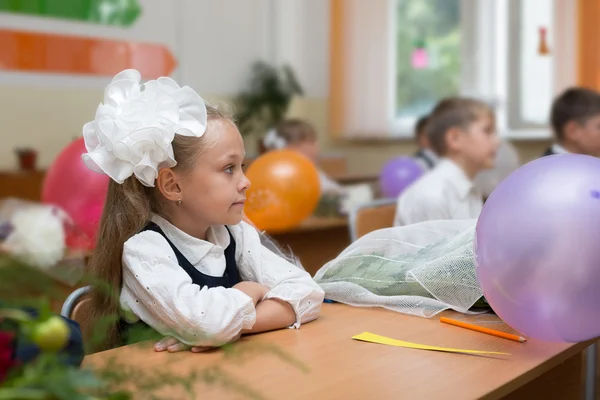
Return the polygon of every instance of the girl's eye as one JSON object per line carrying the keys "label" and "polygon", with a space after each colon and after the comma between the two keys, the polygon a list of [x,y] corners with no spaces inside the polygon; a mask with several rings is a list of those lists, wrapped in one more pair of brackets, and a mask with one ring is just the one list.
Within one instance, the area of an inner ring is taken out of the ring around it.
{"label": "girl's eye", "polygon": [[228,174],[233,174],[233,171],[234,167],[232,166],[228,166],[228,167],[224,169],[224,173],[225,172]]}
{"label": "girl's eye", "polygon": [[247,164],[243,164],[241,165],[242,171],[243,171],[245,172],[247,168]]}

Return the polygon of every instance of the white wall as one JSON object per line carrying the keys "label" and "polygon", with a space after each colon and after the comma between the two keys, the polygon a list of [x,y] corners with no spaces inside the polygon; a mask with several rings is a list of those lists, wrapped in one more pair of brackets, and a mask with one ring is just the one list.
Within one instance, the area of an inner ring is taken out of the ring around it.
{"label": "white wall", "polygon": [[274,61],[278,63],[288,63],[293,66],[306,92],[306,97],[313,98],[324,98],[328,96],[329,88],[329,0],[273,0],[276,4],[276,9],[274,23],[275,54]]}
{"label": "white wall", "polygon": [[269,36],[272,26],[269,20],[269,0],[178,0],[180,17],[179,31],[181,70],[178,77],[182,83],[192,87],[202,94],[235,95],[246,82],[250,65],[255,61],[268,59],[270,55]]}
{"label": "white wall", "polygon": [[[167,45],[178,59],[179,65],[172,75],[179,82],[190,86],[206,97],[233,97],[246,83],[252,62],[259,60],[292,64],[309,98],[325,99],[328,92],[328,38],[329,2],[325,0],[139,0],[143,8],[142,16],[129,29],[9,14],[0,14],[0,28],[7,28],[64,34],[82,34],[88,36],[157,43]],[[31,146],[39,151],[39,167],[47,167],[66,144],[75,137],[80,135],[83,124],[93,118],[96,106],[102,101],[102,92],[111,77],[88,77],[0,71],[0,134],[3,142],[0,148],[0,169],[12,169],[16,167],[15,147]]]}

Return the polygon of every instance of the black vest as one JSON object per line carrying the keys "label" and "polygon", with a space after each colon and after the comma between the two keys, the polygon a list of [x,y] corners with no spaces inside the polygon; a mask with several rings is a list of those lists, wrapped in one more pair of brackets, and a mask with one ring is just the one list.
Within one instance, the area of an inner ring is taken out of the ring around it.
{"label": "black vest", "polygon": [[434,161],[422,150],[424,149],[419,149],[418,151],[414,153],[413,157],[419,159],[421,159],[426,165],[429,169],[432,169],[435,165]]}
{"label": "black vest", "polygon": [[[179,265],[191,278],[193,283],[197,285],[201,288],[205,287],[209,288],[220,287],[231,288],[241,281],[235,257],[236,249],[236,243],[228,227],[227,229],[230,239],[230,244],[224,251],[226,265],[225,274],[221,277],[215,277],[204,274],[196,269],[185,257],[169,239],[159,226],[153,222],[149,222],[141,232],[149,230],[160,234],[165,239],[172,249],[176,256]],[[128,331],[134,326],[148,326],[141,320],[134,324],[128,324],[123,318],[120,322],[121,341],[124,343],[128,341],[127,336]]]}
{"label": "black vest", "polygon": [[230,240],[229,246],[224,250],[224,254],[226,262],[226,269],[223,277],[215,277],[204,274],[197,270],[184,256],[168,238],[162,230],[157,224],[151,222],[141,231],[153,231],[163,236],[174,252],[176,256],[179,266],[184,269],[187,274],[191,277],[193,283],[201,287],[206,287],[210,288],[219,287],[231,288],[241,281],[238,270],[235,258],[236,248],[236,243],[228,228],[226,228],[229,234]]}

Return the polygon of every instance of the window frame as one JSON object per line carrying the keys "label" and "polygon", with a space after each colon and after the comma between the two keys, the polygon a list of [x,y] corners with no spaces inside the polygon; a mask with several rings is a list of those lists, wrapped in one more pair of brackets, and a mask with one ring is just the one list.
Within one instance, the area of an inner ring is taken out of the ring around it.
{"label": "window frame", "polygon": [[[478,51],[474,40],[477,30],[477,21],[476,17],[480,9],[481,2],[476,0],[460,0],[461,16],[461,58],[469,57]],[[390,97],[388,100],[388,112],[391,130],[390,137],[395,139],[398,138],[411,138],[414,134],[414,126],[420,116],[406,117],[396,117],[396,89],[390,91]],[[394,54],[389,58],[390,68],[389,67],[390,74],[389,81],[393,88],[397,88],[398,83],[397,76],[397,64],[396,59],[397,39],[396,34],[398,2],[403,0],[389,0],[389,24],[390,30],[389,34],[393,36],[390,42],[389,54]],[[461,67],[460,77],[461,83],[458,94],[465,94],[463,88],[473,86],[473,72]],[[464,21],[470,21],[470,23],[464,23]]]}
{"label": "window frame", "polygon": [[[479,98],[491,104],[496,109],[498,131],[501,136],[508,139],[549,139],[552,135],[549,124],[529,124],[520,117],[520,100],[519,91],[514,89],[522,79],[520,75],[520,51],[514,51],[520,39],[519,29],[522,18],[518,0],[498,1],[461,0],[461,57],[465,61],[461,73],[461,83],[460,94]],[[558,12],[554,12],[554,27],[551,33],[553,68],[552,94],[556,95],[567,87],[576,84],[577,10],[577,2],[570,0],[550,0]],[[390,121],[390,139],[409,138],[413,136],[414,125],[419,116],[409,117],[396,117],[396,89],[390,91],[388,102],[388,113]],[[390,54],[396,55],[396,7],[399,0],[389,0],[390,35],[394,35],[390,41]],[[396,56],[389,57],[390,85],[397,87]],[[558,60],[566,60],[573,60],[573,62],[560,64]]]}
{"label": "window frame", "polygon": [[[520,0],[508,0],[508,53],[506,58],[507,62],[508,81],[507,92],[507,105],[506,113],[507,125],[510,130],[521,131],[528,131],[544,129],[548,129],[548,123],[543,124],[527,122],[522,115],[522,106],[521,97],[518,89],[525,78],[521,74],[521,63],[522,59],[521,48],[521,31],[524,18],[521,12],[521,7]],[[557,71],[556,70],[556,62],[553,62],[552,69],[552,92],[555,93]],[[555,61],[554,48],[551,48],[551,52],[548,56]],[[556,32],[556,19],[554,17],[552,33]],[[552,35],[552,45],[554,42],[553,38],[557,35]],[[545,0],[553,2],[553,0]]]}

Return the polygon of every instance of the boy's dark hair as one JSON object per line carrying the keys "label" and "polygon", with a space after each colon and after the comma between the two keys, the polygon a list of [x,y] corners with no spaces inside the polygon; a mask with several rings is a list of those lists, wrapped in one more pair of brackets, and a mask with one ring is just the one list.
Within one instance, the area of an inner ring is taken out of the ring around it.
{"label": "boy's dark hair", "polygon": [[429,115],[424,115],[418,119],[415,125],[415,136],[417,139],[423,135],[424,134],[426,134],[425,128],[429,119]]}
{"label": "boy's dark hair", "polygon": [[550,118],[552,127],[556,137],[559,142],[564,139],[564,129],[567,124],[572,121],[582,124],[586,123],[588,119],[600,114],[600,94],[596,91],[580,87],[573,87],[567,89],[555,99],[552,105]]}
{"label": "boy's dark hair", "polygon": [[484,114],[488,114],[493,118],[494,113],[491,107],[482,101],[465,97],[452,97],[440,101],[429,116],[428,122],[426,126],[426,130],[430,144],[434,151],[441,156],[445,156],[448,150],[446,137],[449,130],[453,128],[467,129],[470,124],[474,122]]}

